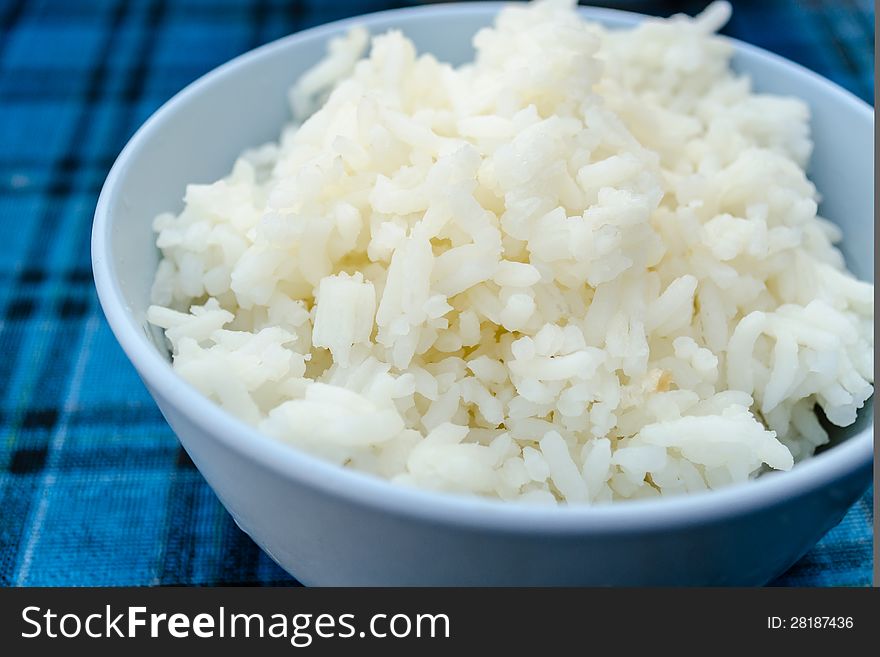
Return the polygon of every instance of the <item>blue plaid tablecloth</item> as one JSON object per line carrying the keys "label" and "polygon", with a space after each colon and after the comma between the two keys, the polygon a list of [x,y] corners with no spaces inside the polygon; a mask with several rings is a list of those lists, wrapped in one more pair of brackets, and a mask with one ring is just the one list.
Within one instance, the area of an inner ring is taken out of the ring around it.
{"label": "blue plaid tablecloth", "polygon": [[[0,585],[129,585],[296,584],[237,528],[181,448],[106,326],[94,292],[89,263],[89,237],[96,196],[113,160],[131,134],[158,106],[192,80],[237,54],[294,31],[339,18],[409,4],[406,0],[355,0],[324,2],[313,0],[75,0],[0,0],[0,455]],[[874,5],[870,0],[788,2],[735,1],[734,17],[725,32],[804,64],[873,103]],[[869,491],[802,561],[775,583],[789,585],[869,585],[871,578],[873,505]],[[612,5],[646,13],[697,12],[705,2],[629,1]]]}

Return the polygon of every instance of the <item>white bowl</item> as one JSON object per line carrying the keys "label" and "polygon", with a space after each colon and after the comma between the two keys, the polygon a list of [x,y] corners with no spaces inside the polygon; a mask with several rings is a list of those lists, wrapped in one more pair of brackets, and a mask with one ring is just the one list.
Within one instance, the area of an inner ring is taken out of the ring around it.
{"label": "white bowl", "polygon": [[[457,64],[472,58],[470,39],[478,28],[489,24],[501,4],[477,3],[395,10],[329,24],[276,41],[229,62],[190,85],[158,110],[128,143],[109,174],[98,203],[93,231],[93,268],[101,303],[114,333],[192,459],[239,525],[277,562],[304,583],[326,585],[550,585],[763,584],[789,567],[835,524],[871,482],[873,412],[866,407],[856,425],[838,433],[831,448],[786,473],[767,475],[753,482],[705,494],[600,507],[537,508],[396,487],[385,481],[332,465],[262,435],[220,409],[173,373],[162,337],[144,321],[158,256],[150,226],[157,212],[180,209],[186,183],[212,181],[226,174],[241,150],[276,138],[287,117],[286,90],[297,77],[322,56],[327,40],[359,22],[376,34],[389,28],[402,28],[420,49]],[[873,109],[847,92],[803,68],[757,48],[735,41],[735,67],[752,75],[757,89],[800,96],[810,104],[815,145],[811,175],[823,196],[823,212],[844,230],[843,248],[850,268],[862,279],[873,279]],[[636,14],[584,8],[583,15],[611,26],[629,26],[642,18]]]}

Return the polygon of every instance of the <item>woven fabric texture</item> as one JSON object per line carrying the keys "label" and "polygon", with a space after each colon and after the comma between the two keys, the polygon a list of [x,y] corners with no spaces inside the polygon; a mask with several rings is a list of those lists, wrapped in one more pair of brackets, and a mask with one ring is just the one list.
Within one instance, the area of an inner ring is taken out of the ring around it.
{"label": "woven fabric texture", "polygon": [[[0,0],[0,354],[0,585],[184,585],[297,584],[237,528],[181,448],[111,334],[96,300],[89,263],[90,228],[97,195],[113,160],[132,133],[158,106],[194,79],[232,57],[283,35],[338,18],[417,3],[381,0],[279,0],[246,2],[241,0]],[[724,32],[794,59],[873,103],[874,5],[868,0],[809,2],[734,1],[734,17]],[[873,507],[869,491],[819,544],[775,584],[803,586],[868,585],[871,580]],[[698,11],[705,2],[631,1],[609,5],[650,14]]]}

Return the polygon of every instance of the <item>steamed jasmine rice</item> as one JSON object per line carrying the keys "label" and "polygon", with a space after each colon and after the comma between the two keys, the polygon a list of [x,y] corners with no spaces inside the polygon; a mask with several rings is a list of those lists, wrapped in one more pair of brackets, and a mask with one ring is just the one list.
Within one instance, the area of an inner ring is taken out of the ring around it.
{"label": "steamed jasmine rice", "polygon": [[503,9],[494,26],[476,34],[474,63],[455,68],[420,54],[400,31],[371,37],[361,28],[331,42],[326,58],[303,76],[289,94],[295,118],[277,142],[242,154],[227,177],[211,185],[188,185],[183,212],[156,217],[157,244],[162,253],[147,319],[165,331],[177,373],[220,405],[264,433],[330,461],[405,485],[537,503],[595,503],[696,492],[747,480],[768,469],[787,470],[829,440],[816,408],[834,425],[849,426],[873,390],[873,287],[850,275],[836,246],[839,229],[816,214],[818,194],[804,173],[811,149],[808,107],[797,99],[755,93],[729,66],[731,47],[714,34],[729,17],[729,5],[717,2],[695,19],[652,20],[623,32],[580,21],[570,0],[549,0]]}

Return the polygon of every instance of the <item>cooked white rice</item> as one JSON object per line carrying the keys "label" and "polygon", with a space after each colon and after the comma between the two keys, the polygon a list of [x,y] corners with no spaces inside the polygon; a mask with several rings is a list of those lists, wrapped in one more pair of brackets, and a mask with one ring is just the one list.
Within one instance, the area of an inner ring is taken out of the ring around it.
{"label": "cooked white rice", "polygon": [[403,34],[394,31],[372,38],[359,28],[331,43],[328,56],[291,91],[292,107],[303,122],[285,127],[279,142],[242,154],[229,176],[211,185],[188,185],[183,213],[155,218],[161,260],[148,319],[166,331],[177,373],[224,408],[269,435],[334,462],[408,485],[539,503],[596,503],[692,492],[747,480],[767,468],[786,470],[829,440],[814,408],[839,427],[851,424],[873,388],[873,287],[850,276],[836,247],[839,229],[816,215],[818,193],[803,172],[811,150],[807,106],[797,99],[752,93],[749,80],[730,71],[731,46],[713,34],[728,19],[729,5],[717,2],[696,19],[651,20],[629,31],[610,31],[578,19],[569,0],[551,0],[503,9],[494,26],[475,35],[476,61],[457,69],[421,54]]}

